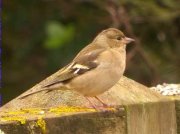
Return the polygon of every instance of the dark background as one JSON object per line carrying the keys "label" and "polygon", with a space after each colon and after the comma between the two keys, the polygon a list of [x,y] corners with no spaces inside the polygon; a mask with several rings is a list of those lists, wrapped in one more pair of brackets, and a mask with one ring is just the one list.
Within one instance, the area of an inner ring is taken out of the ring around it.
{"label": "dark background", "polygon": [[127,63],[126,76],[135,80],[145,85],[150,86],[165,82],[168,83],[178,83],[180,80],[180,0],[120,0],[56,0],[10,0],[12,1],[3,0],[3,7],[2,17],[3,21],[3,29],[2,42],[3,46],[2,61],[3,65],[2,69],[3,73],[3,81],[2,87],[3,103],[7,102],[50,75],[71,61],[73,57],[99,33],[103,29],[111,27],[115,27],[122,30],[127,36],[135,39],[137,41],[133,44],[128,46]]}

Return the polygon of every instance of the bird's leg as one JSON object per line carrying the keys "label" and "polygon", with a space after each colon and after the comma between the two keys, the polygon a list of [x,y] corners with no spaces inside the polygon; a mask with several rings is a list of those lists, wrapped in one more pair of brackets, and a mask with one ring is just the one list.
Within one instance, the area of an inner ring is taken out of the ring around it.
{"label": "bird's leg", "polygon": [[98,107],[92,102],[90,98],[92,97],[85,97],[91,105],[92,107],[98,111],[99,111],[103,112],[101,111],[106,112],[107,110],[108,107],[110,107],[106,104],[100,99],[96,96],[93,98],[95,98],[104,105],[102,106],[104,107]]}
{"label": "bird's leg", "polygon": [[108,105],[101,100],[101,99],[96,96],[93,98],[95,98],[100,102],[102,103],[104,107],[108,107]]}
{"label": "bird's leg", "polygon": [[98,110],[98,109],[95,104],[91,101],[89,97],[85,97],[94,109]]}

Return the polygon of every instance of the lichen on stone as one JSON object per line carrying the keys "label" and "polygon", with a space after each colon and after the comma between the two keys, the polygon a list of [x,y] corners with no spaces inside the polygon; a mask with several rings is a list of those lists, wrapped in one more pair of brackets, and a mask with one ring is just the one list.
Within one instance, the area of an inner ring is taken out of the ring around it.
{"label": "lichen on stone", "polygon": [[21,110],[27,113],[34,114],[41,114],[45,113],[44,110],[43,110],[40,108],[29,108],[27,109],[23,109]]}
{"label": "lichen on stone", "polygon": [[36,123],[36,126],[40,127],[43,133],[45,133],[46,129],[46,124],[45,120],[41,117],[39,117]]}
{"label": "lichen on stone", "polygon": [[51,108],[50,107],[49,112],[58,114],[67,113],[82,112],[96,112],[96,110],[92,108],[88,108],[78,107],[72,107],[62,106],[64,107],[59,107]]}
{"label": "lichen on stone", "polygon": [[0,121],[17,121],[21,123],[21,124],[25,124],[26,123],[26,119],[24,117],[18,116],[4,116],[6,117],[1,117]]}

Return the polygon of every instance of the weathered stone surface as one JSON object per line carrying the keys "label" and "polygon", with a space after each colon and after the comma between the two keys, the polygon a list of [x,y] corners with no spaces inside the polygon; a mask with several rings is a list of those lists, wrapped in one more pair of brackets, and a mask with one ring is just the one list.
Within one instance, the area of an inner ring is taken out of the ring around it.
{"label": "weathered stone surface", "polygon": [[[175,100],[175,109],[176,109],[176,120],[177,120],[177,134],[180,134],[180,97],[179,96],[173,97],[173,99]],[[172,97],[171,97],[172,98]]]}
{"label": "weathered stone surface", "polygon": [[[48,93],[42,92],[35,94],[24,99],[17,99],[21,96],[31,91],[37,90],[42,85],[53,78],[54,74],[40,83],[36,85],[32,88],[18,97],[14,99],[0,108],[0,111],[7,110],[13,110],[23,108],[33,108],[31,107],[38,108],[36,107],[44,108],[60,106],[74,106],[91,107],[91,106],[85,97],[75,91],[63,90],[53,91]],[[105,102],[112,105],[125,105],[141,103],[152,102],[157,102],[161,100],[168,100],[169,102],[168,98],[162,96],[153,91],[151,91],[146,87],[136,82],[125,77],[123,77],[115,86],[108,91],[103,94],[99,96]],[[94,98],[94,103],[98,105],[102,105],[95,99]]]}
{"label": "weathered stone surface", "polygon": [[[55,127],[51,128],[51,124],[56,124],[55,126],[60,126],[63,128],[69,128],[70,131],[65,133],[70,133],[74,130],[81,129],[83,125],[83,133],[91,133],[90,130],[95,133],[97,130],[97,133],[104,132],[111,134],[112,133],[133,134],[176,134],[176,118],[175,105],[174,100],[170,99],[150,90],[146,87],[136,82],[125,77],[123,77],[115,86],[108,91],[103,94],[99,96],[105,103],[110,104],[116,106],[123,106],[125,109],[125,115],[117,118],[113,118],[114,115],[109,116],[102,118],[98,116],[99,112],[93,113],[96,120],[91,119],[88,115],[88,111],[87,114],[83,114],[79,113],[72,116],[71,114],[67,115],[66,118],[61,117],[53,118],[47,118],[52,121],[49,124],[45,116],[44,118],[47,123],[47,132],[52,134],[58,131],[63,131]],[[0,109],[1,112],[6,111],[18,110],[22,108],[46,108],[67,106],[68,107],[91,107],[88,101],[81,95],[74,91],[60,90],[58,91],[54,91],[47,93],[42,92],[28,97],[24,99],[20,99],[16,98],[5,105]],[[48,81],[53,78],[55,74],[48,78],[28,91],[24,93],[31,92],[31,90],[35,90]],[[74,121],[70,120],[77,117],[77,116],[82,118],[78,119],[82,122],[80,123],[76,120]],[[94,103],[98,106],[101,106],[101,103],[94,99]],[[71,122],[78,122],[76,126],[72,125]],[[84,126],[89,126],[88,129]],[[119,125],[121,127],[116,127]]]}
{"label": "weathered stone surface", "polygon": [[59,134],[57,133],[66,134],[113,134],[125,134],[126,132],[126,127],[125,112],[123,111],[110,111],[108,112],[99,113],[95,112],[89,112],[76,114],[62,115],[57,115],[53,114],[53,115],[46,114],[42,121],[42,119],[41,118],[37,119],[33,119],[29,118],[25,124],[21,124],[18,122],[9,122],[9,124],[5,123],[1,124],[1,131],[5,132],[7,134],[33,134],[31,133],[39,134],[43,133],[54,134]]}

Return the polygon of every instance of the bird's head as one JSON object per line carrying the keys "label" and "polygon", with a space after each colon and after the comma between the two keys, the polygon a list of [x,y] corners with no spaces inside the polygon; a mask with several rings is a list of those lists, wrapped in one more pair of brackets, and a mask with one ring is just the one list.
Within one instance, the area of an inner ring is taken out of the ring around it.
{"label": "bird's head", "polygon": [[104,30],[100,33],[98,35],[95,39],[94,42],[98,43],[96,44],[102,44],[100,45],[107,46],[113,48],[124,46],[127,44],[128,44],[133,41],[134,41],[134,39],[126,37],[123,32],[122,32],[119,30],[115,28],[109,28],[105,30]]}

